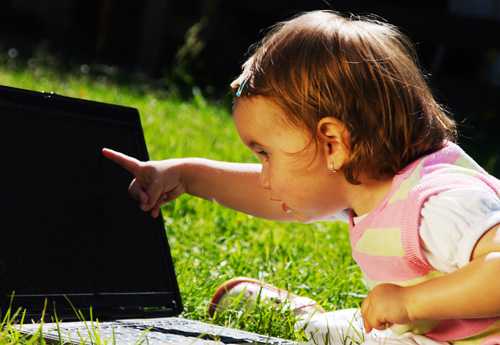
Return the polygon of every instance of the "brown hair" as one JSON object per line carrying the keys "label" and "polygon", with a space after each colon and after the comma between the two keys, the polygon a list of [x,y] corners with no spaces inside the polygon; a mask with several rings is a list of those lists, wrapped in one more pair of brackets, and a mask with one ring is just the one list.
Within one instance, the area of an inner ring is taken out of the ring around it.
{"label": "brown hair", "polygon": [[455,123],[435,100],[418,66],[415,50],[410,41],[395,26],[370,18],[353,16],[346,18],[333,11],[312,11],[273,26],[261,42],[253,48],[252,54],[244,64],[242,73],[230,86],[241,97],[249,97],[257,95],[268,97],[280,107],[287,116],[287,121],[294,125],[307,128],[315,139],[317,123],[322,117],[332,116],[343,122],[350,134],[350,159],[342,168],[348,182],[358,184],[360,171],[377,180],[392,177],[405,166],[419,157],[443,147],[445,140],[454,141],[456,136]]}

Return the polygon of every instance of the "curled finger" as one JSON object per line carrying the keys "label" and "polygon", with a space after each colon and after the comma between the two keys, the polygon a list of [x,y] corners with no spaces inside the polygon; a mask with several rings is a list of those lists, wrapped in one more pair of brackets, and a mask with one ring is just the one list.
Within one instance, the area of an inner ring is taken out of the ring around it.
{"label": "curled finger", "polygon": [[183,193],[184,193],[184,190],[180,184],[178,185],[172,189],[159,195],[157,200],[152,208],[153,208],[159,205],[159,207],[175,199]]}
{"label": "curled finger", "polygon": [[163,199],[165,203],[169,202],[175,199],[184,193],[184,189],[180,183],[179,185],[178,185],[169,191],[163,194],[164,195],[164,199]]}
{"label": "curled finger", "polygon": [[160,196],[156,203],[151,210],[151,215],[153,218],[157,218],[159,215],[161,206],[162,206],[169,201],[169,197],[168,193],[165,193],[161,195]]}
{"label": "curled finger", "polygon": [[151,211],[150,213],[153,218],[157,218],[159,216],[160,212],[160,207],[159,205],[155,205]]}
{"label": "curled finger", "polygon": [[373,328],[377,329],[378,330],[385,330],[391,327],[392,325],[393,324],[383,321],[377,321],[377,323]]}
{"label": "curled finger", "polygon": [[137,181],[136,179],[133,179],[129,186],[129,193],[132,197],[134,199],[138,201],[139,201],[141,207],[145,212],[146,210],[146,206],[149,200],[148,194],[144,191]]}

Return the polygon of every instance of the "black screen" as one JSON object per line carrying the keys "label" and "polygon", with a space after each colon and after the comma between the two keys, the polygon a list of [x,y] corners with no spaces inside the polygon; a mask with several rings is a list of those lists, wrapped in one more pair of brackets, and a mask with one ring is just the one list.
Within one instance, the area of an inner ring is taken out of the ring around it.
{"label": "black screen", "polygon": [[[2,238],[0,246],[0,284],[5,299],[11,292],[15,293],[14,300],[36,314],[47,296],[61,305],[63,296],[68,297],[77,307],[110,310],[135,310],[144,307],[180,307],[180,299],[162,222],[141,211],[127,190],[132,177],[127,171],[102,156],[101,149],[107,147],[144,160],[147,156],[138,114],[135,109],[41,94],[22,92],[14,96],[15,91],[0,89],[0,109],[2,128],[0,143],[2,158],[0,201]],[[8,96],[2,99],[2,91]]]}

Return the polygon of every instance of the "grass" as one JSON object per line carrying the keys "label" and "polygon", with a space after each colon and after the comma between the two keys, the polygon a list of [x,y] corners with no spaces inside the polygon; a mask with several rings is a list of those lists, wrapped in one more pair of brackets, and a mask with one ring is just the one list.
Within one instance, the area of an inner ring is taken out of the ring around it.
{"label": "grass", "polygon": [[[270,307],[263,304],[248,312],[238,307],[210,318],[206,312],[208,303],[217,286],[226,280],[238,276],[254,277],[315,299],[327,310],[333,310],[359,306],[361,299],[358,295],[366,292],[360,278],[361,274],[351,257],[346,224],[336,222],[324,222],[312,224],[278,223],[255,218],[194,197],[184,196],[163,207],[163,215],[185,308],[183,317],[290,339],[303,339],[303,334],[293,328],[295,320],[289,311]],[[5,57],[0,63],[0,84],[41,91],[53,91],[63,95],[131,106],[139,109],[151,160],[190,156],[195,156],[228,161],[255,162],[253,156],[240,142],[227,109],[219,104],[207,101],[196,89],[191,99],[183,100],[170,93],[141,84],[115,83],[106,75],[91,76],[78,70],[62,74],[51,68],[42,67],[35,62],[21,67],[12,65]],[[41,337],[25,338],[10,326],[18,319],[3,315],[5,321],[0,336],[0,344],[24,343],[28,344],[41,342]]]}

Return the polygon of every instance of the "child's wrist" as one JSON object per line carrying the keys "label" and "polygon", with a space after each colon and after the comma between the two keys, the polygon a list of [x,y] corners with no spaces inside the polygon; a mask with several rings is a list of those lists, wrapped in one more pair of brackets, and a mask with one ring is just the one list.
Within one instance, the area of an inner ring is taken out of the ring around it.
{"label": "child's wrist", "polygon": [[186,193],[209,200],[218,199],[216,194],[220,193],[218,186],[224,182],[224,177],[227,176],[227,171],[232,169],[231,166],[227,166],[228,162],[223,162],[202,158],[181,158],[176,164],[176,169],[178,169],[180,182],[183,186]]}
{"label": "child's wrist", "polygon": [[206,159],[198,158],[180,158],[177,163],[177,167],[179,174],[179,181],[182,185],[187,193],[193,195],[194,191],[193,192],[193,187],[196,183],[196,176],[200,171],[200,167]]}
{"label": "child's wrist", "polygon": [[409,286],[404,288],[404,300],[405,306],[407,313],[410,322],[415,322],[424,319],[421,314],[421,311],[419,307],[422,303],[419,297],[420,296],[418,286]]}

